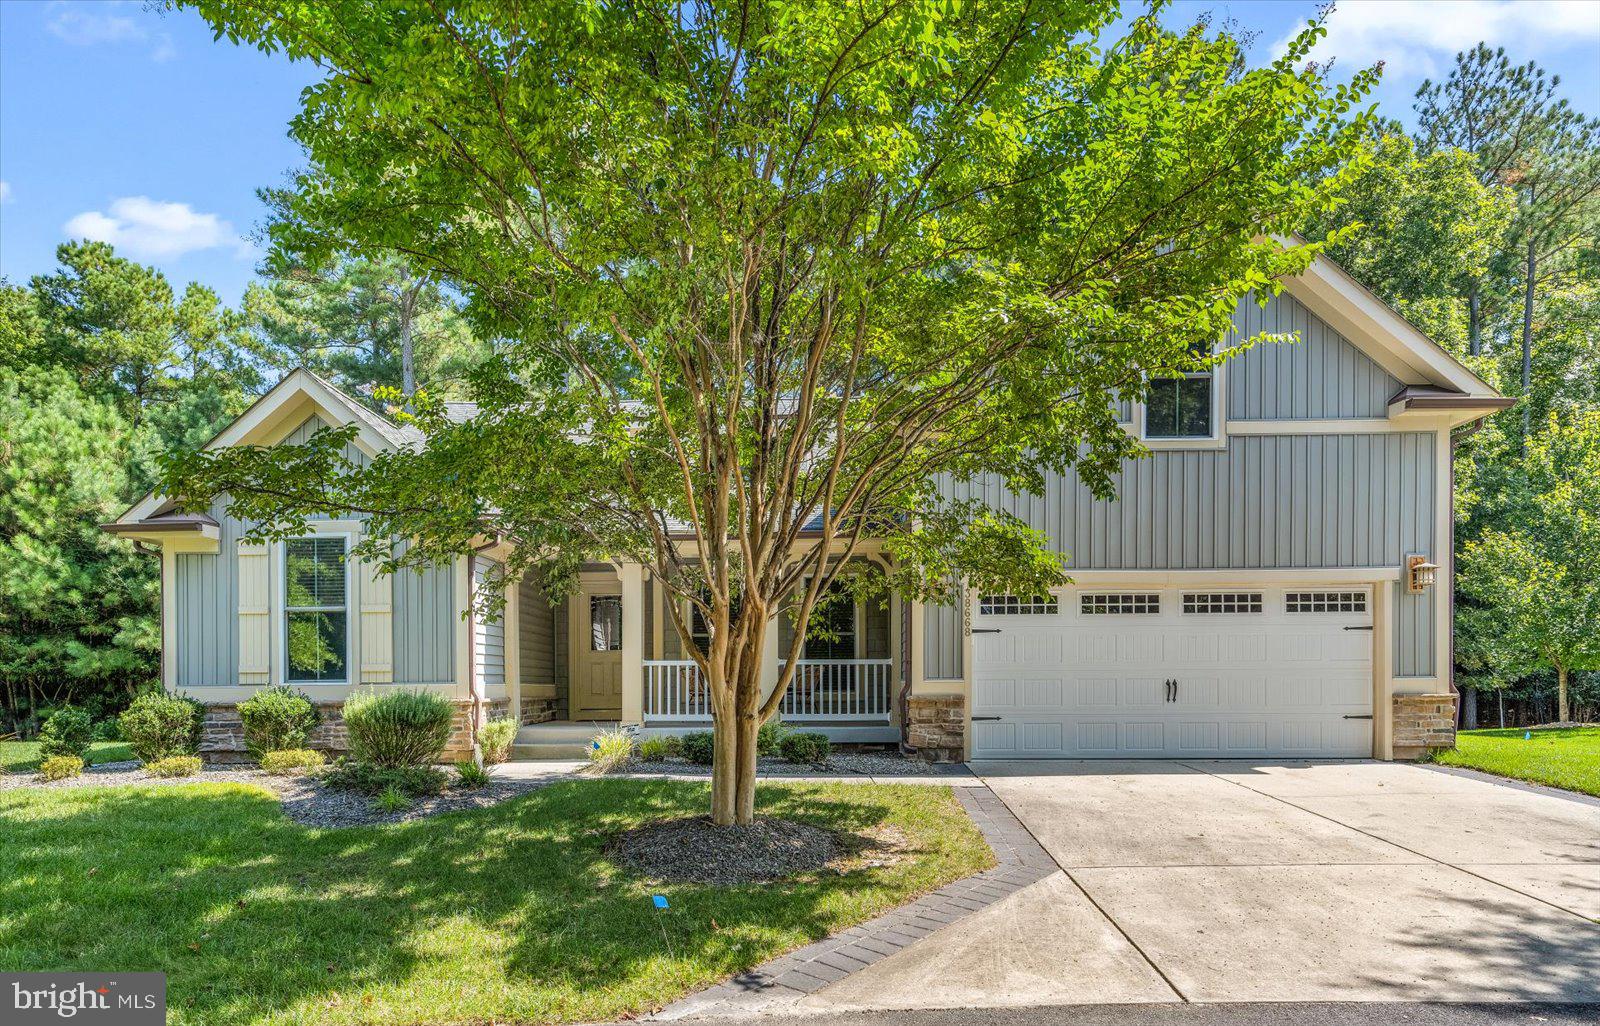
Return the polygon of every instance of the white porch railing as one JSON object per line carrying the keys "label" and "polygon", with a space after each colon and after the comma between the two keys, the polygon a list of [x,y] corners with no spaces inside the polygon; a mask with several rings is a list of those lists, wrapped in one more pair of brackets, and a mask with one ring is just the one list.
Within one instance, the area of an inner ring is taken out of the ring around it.
{"label": "white porch railing", "polygon": [[890,659],[817,659],[798,661],[792,682],[780,705],[781,717],[788,720],[889,722],[894,665]]}
{"label": "white porch railing", "polygon": [[[785,720],[872,722],[889,722],[894,675],[892,659],[799,660],[792,683],[780,706],[780,714]],[[696,664],[692,660],[644,661],[645,688],[643,707],[645,721],[707,722],[712,718],[708,688]]]}

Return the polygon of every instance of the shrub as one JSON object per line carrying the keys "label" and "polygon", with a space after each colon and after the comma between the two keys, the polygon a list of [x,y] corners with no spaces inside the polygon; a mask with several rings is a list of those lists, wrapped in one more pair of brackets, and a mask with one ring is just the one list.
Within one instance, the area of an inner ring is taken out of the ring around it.
{"label": "shrub", "polygon": [[178,777],[194,775],[202,769],[200,757],[187,755],[175,755],[147,763],[144,767],[147,774],[157,777]]}
{"label": "shrub", "polygon": [[815,732],[795,732],[785,737],[782,743],[781,755],[787,761],[797,764],[820,764],[826,762],[831,752],[831,742],[826,735]]}
{"label": "shrub", "polygon": [[123,739],[121,731],[119,717],[113,716],[102,720],[95,724],[92,733],[93,740],[99,742],[118,742]]}
{"label": "shrub", "polygon": [[589,748],[588,755],[591,765],[600,772],[609,772],[624,765],[633,757],[633,738],[628,732],[618,729],[601,732],[593,737]]}
{"label": "shrub", "polygon": [[660,762],[681,754],[681,744],[677,736],[667,735],[645,738],[639,743],[639,758],[646,762]]}
{"label": "shrub", "polygon": [[758,728],[757,737],[757,755],[763,757],[778,757],[781,753],[783,739],[793,732],[778,719],[772,719],[763,724]]}
{"label": "shrub", "polygon": [[346,701],[343,711],[352,753],[356,760],[384,767],[420,767],[436,764],[449,741],[455,710],[453,703],[442,695],[427,691],[401,690],[380,693],[369,690],[354,693]]}
{"label": "shrub", "polygon": [[380,811],[391,814],[401,812],[411,807],[413,801],[406,793],[396,786],[390,786],[379,793],[374,799],[373,805]]}
{"label": "shrub", "polygon": [[266,752],[259,758],[260,766],[266,773],[274,775],[284,775],[307,771],[322,767],[326,763],[322,753],[307,749],[287,749]]}
{"label": "shrub", "polygon": [[492,765],[504,762],[509,756],[513,742],[519,728],[517,721],[509,718],[499,718],[488,721],[478,732],[478,742],[484,763]]}
{"label": "shrub", "polygon": [[92,721],[88,712],[71,705],[65,705],[56,710],[44,724],[39,735],[40,754],[46,757],[57,756],[69,756],[81,758],[86,754],[92,739]]}
{"label": "shrub", "polygon": [[247,751],[259,760],[266,753],[306,749],[311,732],[320,717],[309,698],[285,685],[275,685],[258,691],[237,706]]}
{"label": "shrub", "polygon": [[679,740],[681,753],[689,762],[701,765],[711,765],[714,759],[715,745],[713,733],[708,731],[697,731],[682,735]]}
{"label": "shrub", "polygon": [[161,692],[145,694],[136,699],[120,719],[122,734],[139,760],[147,764],[171,756],[193,753],[198,747],[202,722],[202,708],[199,703],[186,697]]}
{"label": "shrub", "polygon": [[78,776],[82,773],[85,764],[82,758],[72,755],[54,755],[43,760],[38,770],[38,779],[45,781],[55,781]]}
{"label": "shrub", "polygon": [[362,762],[346,762],[335,765],[323,778],[328,785],[354,791],[371,796],[376,796],[391,788],[416,797],[440,794],[444,789],[448,779],[443,772],[432,766],[384,767]]}
{"label": "shrub", "polygon": [[463,760],[455,765],[458,785],[464,788],[475,790],[485,788],[490,783],[490,775],[487,770],[470,760]]}

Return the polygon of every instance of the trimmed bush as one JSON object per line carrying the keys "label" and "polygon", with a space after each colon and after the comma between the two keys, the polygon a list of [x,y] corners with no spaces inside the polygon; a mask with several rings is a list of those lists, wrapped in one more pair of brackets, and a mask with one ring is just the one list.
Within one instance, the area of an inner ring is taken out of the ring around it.
{"label": "trimmed bush", "polygon": [[620,768],[633,757],[633,738],[628,732],[618,729],[601,732],[593,737],[589,748],[588,756],[591,766],[600,772],[607,772]]}
{"label": "trimmed bush", "polygon": [[490,775],[487,770],[470,760],[464,760],[455,764],[455,769],[457,776],[457,784],[461,787],[473,790],[482,789],[490,783]]}
{"label": "trimmed bush", "polygon": [[708,731],[697,731],[682,735],[679,740],[682,756],[690,762],[700,765],[712,765],[715,751],[714,734]]}
{"label": "trimmed bush", "polygon": [[310,733],[318,721],[317,710],[308,697],[285,685],[277,685],[260,690],[238,705],[247,752],[259,760],[267,753],[307,749]]}
{"label": "trimmed bush", "polygon": [[676,736],[667,735],[645,738],[639,743],[639,757],[642,762],[660,762],[672,757],[678,756],[681,752],[681,746],[679,740]]}
{"label": "trimmed bush", "polygon": [[778,757],[781,753],[782,740],[792,732],[789,727],[776,718],[766,722],[758,728],[757,737],[757,754],[761,757]]}
{"label": "trimmed bush", "polygon": [[119,717],[113,716],[95,723],[92,733],[94,741],[103,742],[119,742],[123,740],[121,731]]}
{"label": "trimmed bush", "polygon": [[140,761],[150,763],[175,755],[190,754],[197,750],[202,726],[202,708],[200,703],[183,696],[157,692],[139,696],[119,719],[124,738]]}
{"label": "trimmed bush", "polygon": [[447,775],[433,766],[383,767],[369,763],[345,762],[336,765],[325,774],[324,779],[328,785],[354,791],[371,796],[376,796],[391,788],[416,797],[440,794],[447,784]]}
{"label": "trimmed bush", "polygon": [[55,781],[78,776],[82,773],[85,764],[82,758],[72,755],[56,755],[43,760],[38,770],[38,779],[45,781]]}
{"label": "trimmed bush", "polygon": [[369,690],[355,692],[344,702],[343,715],[354,760],[384,767],[424,767],[436,764],[449,742],[455,710],[453,703],[442,695],[432,692],[409,690],[379,692]]}
{"label": "trimmed bush", "polygon": [[65,705],[54,711],[44,724],[39,735],[40,754],[45,757],[58,756],[69,756],[81,758],[86,755],[93,736],[92,720],[88,712],[71,705]]}
{"label": "trimmed bush", "polygon": [[478,742],[484,763],[492,765],[502,763],[508,758],[519,727],[518,721],[508,718],[499,718],[488,721],[478,732]]}
{"label": "trimmed bush", "polygon": [[312,770],[322,767],[326,761],[322,753],[307,749],[288,749],[266,752],[260,758],[260,765],[263,771],[272,775],[285,775]]}
{"label": "trimmed bush", "polygon": [[826,762],[831,752],[831,742],[825,734],[814,732],[798,732],[790,734],[783,739],[781,751],[782,756],[786,761],[797,764],[821,764]]}
{"label": "trimmed bush", "polygon": [[157,777],[175,777],[190,776],[199,772],[203,766],[198,756],[176,755],[147,763],[144,768],[149,775]]}

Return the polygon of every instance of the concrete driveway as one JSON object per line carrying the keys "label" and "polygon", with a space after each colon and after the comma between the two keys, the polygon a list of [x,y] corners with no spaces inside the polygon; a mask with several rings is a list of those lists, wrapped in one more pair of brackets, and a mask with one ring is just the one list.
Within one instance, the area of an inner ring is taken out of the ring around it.
{"label": "concrete driveway", "polygon": [[801,1006],[817,1011],[1164,1001],[1600,1001],[1600,804],[1543,794],[1423,767],[1373,762],[1257,764],[1197,762],[976,763],[973,767],[1060,864],[1062,871],[807,998]]}

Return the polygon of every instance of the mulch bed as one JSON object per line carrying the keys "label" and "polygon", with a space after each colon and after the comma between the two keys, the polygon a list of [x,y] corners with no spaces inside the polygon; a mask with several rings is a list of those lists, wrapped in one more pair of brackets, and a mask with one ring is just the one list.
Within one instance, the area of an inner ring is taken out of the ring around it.
{"label": "mulch bed", "polygon": [[640,876],[659,881],[728,885],[776,880],[824,869],[845,851],[838,837],[828,830],[789,820],[761,816],[750,826],[715,827],[707,816],[667,820],[626,831],[613,839],[608,849],[611,856]]}
{"label": "mulch bed", "polygon": [[553,778],[492,779],[486,787],[474,790],[449,786],[442,794],[418,799],[405,810],[388,814],[375,808],[368,797],[346,789],[325,786],[316,775],[271,776],[254,767],[210,765],[197,774],[184,777],[155,777],[146,773],[138,762],[119,762],[85,768],[82,775],[57,781],[39,781],[33,773],[0,775],[0,791],[31,788],[44,789],[109,786],[151,786],[202,783],[234,783],[255,785],[269,790],[279,798],[288,817],[307,827],[332,828],[408,821],[454,811],[486,808],[550,784]]}

